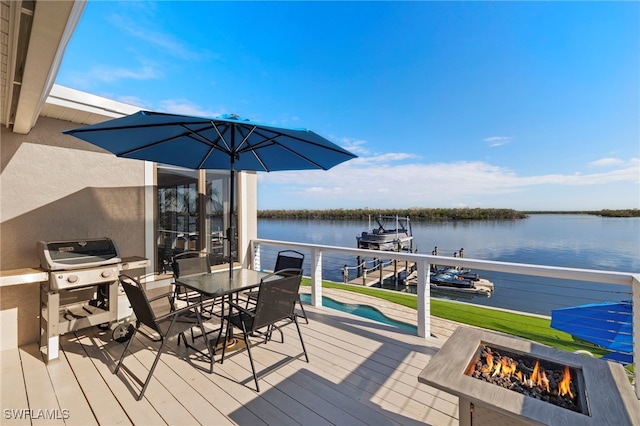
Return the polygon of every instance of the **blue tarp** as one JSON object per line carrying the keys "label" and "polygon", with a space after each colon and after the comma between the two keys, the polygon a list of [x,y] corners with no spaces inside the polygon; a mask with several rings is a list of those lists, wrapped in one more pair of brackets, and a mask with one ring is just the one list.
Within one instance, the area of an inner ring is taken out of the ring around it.
{"label": "blue tarp", "polygon": [[608,302],[582,305],[578,306],[553,310],[551,317],[551,327],[568,333],[577,338],[584,340],[611,351],[606,357],[623,363],[629,363],[633,362],[632,301],[623,301],[621,302]]}

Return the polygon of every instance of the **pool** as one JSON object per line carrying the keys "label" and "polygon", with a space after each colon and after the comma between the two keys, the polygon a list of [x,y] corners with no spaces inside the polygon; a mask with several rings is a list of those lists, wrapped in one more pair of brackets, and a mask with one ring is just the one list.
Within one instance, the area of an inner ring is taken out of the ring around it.
{"label": "pool", "polygon": [[[410,324],[395,320],[386,316],[376,308],[367,305],[353,304],[345,304],[323,296],[322,299],[322,306],[366,318],[375,321],[390,325],[415,334],[417,333],[417,327]],[[300,296],[301,300],[306,303],[310,303],[311,295],[303,293]]]}

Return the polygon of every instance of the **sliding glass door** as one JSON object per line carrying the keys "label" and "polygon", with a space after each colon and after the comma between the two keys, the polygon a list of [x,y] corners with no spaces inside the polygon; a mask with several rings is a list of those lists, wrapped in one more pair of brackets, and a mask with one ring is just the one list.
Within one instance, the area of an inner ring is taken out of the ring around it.
{"label": "sliding glass door", "polygon": [[[213,264],[223,263],[228,260],[228,249],[225,238],[227,228],[235,229],[236,210],[234,205],[234,223],[229,225],[229,171],[199,171],[158,165],[157,170],[157,203],[156,207],[157,229],[157,272],[171,272],[171,256],[188,251],[197,251],[209,253]],[[233,254],[237,259],[237,251],[234,247]]]}

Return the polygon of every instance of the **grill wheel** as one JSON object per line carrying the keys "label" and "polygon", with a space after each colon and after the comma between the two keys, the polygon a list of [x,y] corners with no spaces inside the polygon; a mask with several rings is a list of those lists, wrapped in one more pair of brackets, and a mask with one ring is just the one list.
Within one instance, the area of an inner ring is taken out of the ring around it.
{"label": "grill wheel", "polygon": [[133,324],[125,322],[117,325],[113,331],[112,336],[113,340],[119,343],[123,343],[129,340],[132,336],[134,329]]}

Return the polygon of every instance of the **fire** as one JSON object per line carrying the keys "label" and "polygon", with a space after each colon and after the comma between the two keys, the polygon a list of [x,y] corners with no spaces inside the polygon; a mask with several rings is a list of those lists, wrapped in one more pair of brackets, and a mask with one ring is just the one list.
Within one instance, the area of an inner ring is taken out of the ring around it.
{"label": "fire", "polygon": [[486,356],[487,367],[489,371],[491,371],[493,367],[493,357],[491,353],[489,351]]}
{"label": "fire", "polygon": [[540,362],[536,361],[533,371],[531,375],[530,380],[535,383],[538,384],[539,367],[539,363]]}
{"label": "fire", "polygon": [[533,383],[539,387],[546,390],[548,392],[550,392],[549,381],[544,370],[540,369],[538,360],[536,361],[530,380]]}
{"label": "fire", "polygon": [[539,381],[538,386],[542,387],[543,388],[548,392],[550,392],[549,383],[549,381],[547,377],[546,378],[546,373],[543,371],[542,371],[540,383]]}
{"label": "fire", "polygon": [[514,374],[517,368],[516,364],[512,359],[508,358],[507,359],[503,358],[501,361],[502,369],[503,374],[507,375],[511,375]]}
{"label": "fire", "polygon": [[[537,387],[551,394],[550,382],[544,369],[540,367],[539,361],[535,362],[531,375],[528,377],[519,370],[515,361],[509,357],[501,357],[497,361],[488,349],[485,354],[485,364],[481,370],[484,373],[489,374],[493,377],[499,376],[502,377],[508,377],[515,376],[520,383],[530,388]],[[558,385],[558,395],[563,396],[568,394],[571,398],[575,398],[570,388],[571,377],[569,367],[565,366],[562,380]]]}
{"label": "fire", "polygon": [[564,372],[562,381],[560,382],[558,386],[559,393],[562,397],[563,396],[567,394],[572,398],[574,397],[570,389],[570,385],[571,377],[568,365],[564,367]]}

